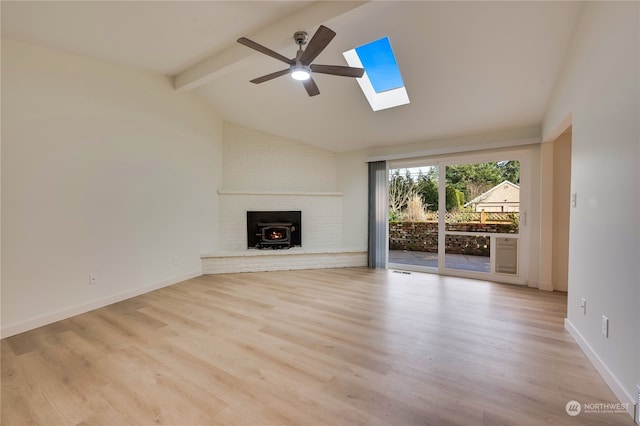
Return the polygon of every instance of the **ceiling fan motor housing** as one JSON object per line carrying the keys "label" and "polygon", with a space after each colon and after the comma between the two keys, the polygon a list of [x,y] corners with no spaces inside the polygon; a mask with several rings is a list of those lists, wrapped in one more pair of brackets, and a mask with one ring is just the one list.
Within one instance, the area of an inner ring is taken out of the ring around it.
{"label": "ceiling fan motor housing", "polygon": [[295,32],[293,37],[295,41],[298,45],[303,45],[307,43],[308,35],[306,31],[298,31],[296,32]]}

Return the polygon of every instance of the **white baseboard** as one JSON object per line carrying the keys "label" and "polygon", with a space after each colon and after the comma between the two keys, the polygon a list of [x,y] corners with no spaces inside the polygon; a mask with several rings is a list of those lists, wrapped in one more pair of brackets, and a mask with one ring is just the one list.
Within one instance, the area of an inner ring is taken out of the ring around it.
{"label": "white baseboard", "polygon": [[539,290],[548,291],[553,291],[554,289],[553,283],[539,282],[537,287]]}
{"label": "white baseboard", "polygon": [[574,326],[568,318],[565,318],[565,328],[580,347],[590,361],[602,377],[618,399],[620,403],[627,404],[629,414],[633,419],[635,411],[635,399],[624,387],[621,383],[596,353],[578,330]]}
{"label": "white baseboard", "polygon": [[56,312],[17,323],[4,326],[0,329],[0,338],[5,338],[43,326],[112,304],[165,287],[202,275],[202,271],[198,270],[187,274],[152,284],[147,286],[141,287],[96,300]]}
{"label": "white baseboard", "polygon": [[527,283],[528,287],[532,288],[536,288],[543,291],[554,291],[554,287],[552,283],[547,283],[535,281],[528,281]]}

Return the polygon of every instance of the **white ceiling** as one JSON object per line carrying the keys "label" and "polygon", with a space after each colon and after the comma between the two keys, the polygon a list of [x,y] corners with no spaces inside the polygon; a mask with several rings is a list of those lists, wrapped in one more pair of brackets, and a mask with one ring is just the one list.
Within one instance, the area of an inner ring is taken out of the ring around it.
{"label": "white ceiling", "polygon": [[[492,2],[378,1],[368,2],[226,1],[36,2],[1,1],[2,36],[59,49],[176,77],[181,90],[194,90],[212,104],[226,120],[337,152],[376,146],[417,142],[540,125],[582,6],[581,2]],[[257,86],[248,80],[283,68],[287,65],[235,43],[242,35],[293,58],[297,49],[291,37],[296,28],[312,33],[323,23],[338,34],[314,63],[346,65],[342,52],[384,36],[389,36],[411,101],[409,105],[373,113],[354,79],[324,75],[313,75],[322,94],[310,99],[300,83],[284,76]]]}

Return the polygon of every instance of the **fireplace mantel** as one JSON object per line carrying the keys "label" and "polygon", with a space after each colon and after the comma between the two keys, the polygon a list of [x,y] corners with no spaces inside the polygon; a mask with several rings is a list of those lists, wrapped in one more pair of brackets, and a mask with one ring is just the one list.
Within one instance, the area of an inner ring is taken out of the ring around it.
{"label": "fireplace mantel", "polygon": [[244,190],[219,190],[216,192],[220,195],[228,195],[232,196],[237,195],[245,196],[249,195],[264,196],[343,196],[343,192],[319,192],[297,191],[266,191]]}

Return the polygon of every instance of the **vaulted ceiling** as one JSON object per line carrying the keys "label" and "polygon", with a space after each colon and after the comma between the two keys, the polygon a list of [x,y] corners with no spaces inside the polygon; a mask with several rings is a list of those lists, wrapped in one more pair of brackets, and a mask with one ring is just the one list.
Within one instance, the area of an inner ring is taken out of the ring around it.
{"label": "vaulted ceiling", "polygon": [[[378,146],[417,142],[540,125],[582,6],[581,2],[494,2],[380,1],[362,2],[234,1],[28,2],[1,1],[2,36],[172,76],[177,91],[194,91],[214,106],[224,119],[252,128],[338,152]],[[249,80],[287,66],[235,42],[242,35],[293,58],[297,47],[291,38],[295,30],[305,30],[311,35],[321,23],[338,33],[315,63],[346,65],[342,52],[385,36],[390,37],[411,103],[397,108],[373,112],[354,78],[313,75],[322,94],[309,98],[301,84],[286,76],[255,86]]]}

